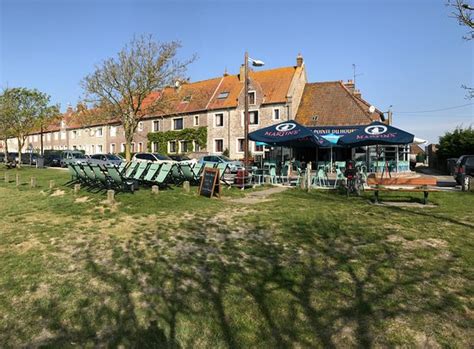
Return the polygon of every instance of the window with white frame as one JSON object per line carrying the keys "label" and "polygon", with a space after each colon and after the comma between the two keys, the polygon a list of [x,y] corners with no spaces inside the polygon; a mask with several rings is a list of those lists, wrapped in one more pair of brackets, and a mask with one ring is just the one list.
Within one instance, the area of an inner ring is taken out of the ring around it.
{"label": "window with white frame", "polygon": [[111,143],[110,146],[110,152],[111,154],[115,154],[116,152],[116,147],[115,143]]}
{"label": "window with white frame", "polygon": [[173,130],[182,130],[184,127],[183,122],[183,118],[176,118],[174,119],[173,120]]}
{"label": "window with white frame", "polygon": [[257,111],[253,111],[249,112],[249,124],[252,125],[258,125],[259,123],[259,112]]}
{"label": "window with white frame", "polygon": [[156,120],[152,121],[152,128],[153,132],[156,132],[160,131],[160,122],[159,120]]}
{"label": "window with white frame", "polygon": [[138,144],[138,148],[137,152],[143,152],[143,142],[139,142]]}
{"label": "window with white frame", "polygon": [[133,142],[132,141],[130,151],[133,153],[135,153],[135,143]]}
{"label": "window with white frame", "polygon": [[171,153],[176,153],[176,141],[169,141],[168,144],[168,152]]}
{"label": "window with white frame", "polygon": [[47,136],[47,140],[50,141],[51,141],[51,133],[48,133]]}
{"label": "window with white frame", "polygon": [[66,132],[65,131],[61,131],[61,139],[64,140],[66,139]]}
{"label": "window with white frame", "polygon": [[188,142],[189,141],[180,141],[180,153],[185,153],[189,151]]}
{"label": "window with white frame", "polygon": [[279,108],[275,108],[274,110],[273,108],[273,120],[280,120],[280,110]]}
{"label": "window with white frame", "polygon": [[71,137],[72,139],[76,139],[77,137],[77,132],[78,131],[75,130],[71,131]]}
{"label": "window with white frame", "polygon": [[36,142],[38,141],[38,135],[34,135],[33,137],[33,141]]}
{"label": "window with white frame", "polygon": [[193,125],[195,126],[199,126],[199,115],[195,115],[194,118],[194,120]]}
{"label": "window with white frame", "polygon": [[224,125],[224,115],[223,113],[219,113],[214,115],[214,123],[215,127],[223,127]]}
{"label": "window with white frame", "polygon": [[256,103],[256,92],[254,91],[249,91],[248,93],[248,97],[249,105],[255,105]]}
{"label": "window with white frame", "polygon": [[199,144],[195,141],[193,142],[194,146],[194,150],[195,152],[199,152],[201,149]]}
{"label": "window with white frame", "polygon": [[223,148],[224,142],[223,144],[223,139],[215,139],[214,142],[214,152],[217,153],[221,153],[223,152]]}
{"label": "window with white frame", "polygon": [[152,142],[151,147],[152,152],[157,153],[159,152],[159,143],[157,142]]}
{"label": "window with white frame", "polygon": [[237,151],[238,153],[242,153],[244,152],[245,144],[245,140],[244,138],[240,138],[238,139],[237,140]]}
{"label": "window with white frame", "polygon": [[103,146],[101,145],[97,145],[97,153],[100,153],[100,155],[103,151]]}
{"label": "window with white frame", "polygon": [[91,154],[95,154],[95,145],[91,145],[90,150],[91,148]]}
{"label": "window with white frame", "polygon": [[[255,111],[249,111],[249,125],[259,125],[259,114],[258,110],[253,110]],[[245,124],[245,113],[242,113],[242,126],[246,125]]]}
{"label": "window with white frame", "polygon": [[102,137],[103,135],[103,128],[101,127],[99,127],[97,128],[95,133],[96,137]]}
{"label": "window with white frame", "polygon": [[57,140],[59,139],[59,132],[55,132],[54,135],[54,139]]}
{"label": "window with white frame", "polygon": [[116,137],[117,133],[117,127],[115,126],[110,126],[110,136],[112,137]]}
{"label": "window with white frame", "polygon": [[137,128],[139,132],[142,132],[143,130],[143,122],[139,122]]}
{"label": "window with white frame", "polygon": [[125,143],[121,143],[121,148],[120,149],[123,154],[126,150],[126,146]]}

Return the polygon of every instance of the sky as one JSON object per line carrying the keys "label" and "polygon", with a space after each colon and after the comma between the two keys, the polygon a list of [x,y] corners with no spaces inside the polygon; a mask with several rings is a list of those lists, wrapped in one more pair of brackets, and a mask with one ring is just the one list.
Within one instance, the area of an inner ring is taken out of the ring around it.
{"label": "sky", "polygon": [[246,1],[177,0],[173,1],[144,0],[0,0],[0,88],[21,86],[38,89],[51,95],[51,99],[65,110],[68,104],[75,106],[83,93],[80,84],[81,79],[94,71],[94,67],[106,58],[113,57],[134,35],[151,34],[158,41],[180,40],[182,46],[178,57],[184,60],[196,54],[198,58],[189,68],[187,73],[192,82],[220,76],[227,69],[229,73],[238,73],[246,49],[252,58],[263,60],[267,69],[295,65],[297,53],[303,54],[309,82],[353,79],[353,64],[356,64],[356,87],[361,90],[362,97],[382,111],[386,111],[392,106],[393,124],[435,144],[439,136],[459,126],[474,125],[474,99],[468,100],[461,85],[474,86],[474,73],[473,40],[467,41],[462,38],[467,30],[450,17],[451,10],[444,0],[351,0],[340,1],[256,0]]}

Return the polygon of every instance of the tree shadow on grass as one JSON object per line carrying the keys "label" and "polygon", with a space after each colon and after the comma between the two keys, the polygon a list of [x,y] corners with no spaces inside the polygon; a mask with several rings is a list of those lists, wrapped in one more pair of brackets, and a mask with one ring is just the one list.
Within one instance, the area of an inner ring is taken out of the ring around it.
{"label": "tree shadow on grass", "polygon": [[373,347],[394,345],[384,335],[386,320],[413,316],[433,317],[440,321],[456,322],[449,314],[458,307],[456,292],[468,291],[444,289],[440,295],[438,287],[446,281],[446,272],[452,268],[453,258],[424,260],[388,241],[383,233],[366,235],[358,227],[338,224],[321,219],[317,225],[300,222],[287,228],[286,235],[245,226],[233,228],[207,220],[197,220],[180,225],[178,229],[162,227],[156,230],[137,234],[125,244],[112,240],[110,246],[114,250],[110,261],[102,261],[99,251],[90,246],[84,253],[88,273],[103,286],[86,291],[86,297],[74,307],[68,321],[64,321],[65,307],[52,301],[39,310],[55,337],[41,343],[50,347],[74,342],[79,345],[176,348],[183,347],[313,347],[333,348],[343,346]]}

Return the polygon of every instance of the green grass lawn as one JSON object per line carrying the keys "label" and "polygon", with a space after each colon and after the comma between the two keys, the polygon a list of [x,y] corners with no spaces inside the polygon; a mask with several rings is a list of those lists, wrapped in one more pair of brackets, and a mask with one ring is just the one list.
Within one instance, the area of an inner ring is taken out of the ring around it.
{"label": "green grass lawn", "polygon": [[[5,168],[0,168],[0,347],[112,347],[163,348],[390,347],[468,347],[474,343],[473,275],[474,197],[473,193],[434,193],[429,196],[435,207],[389,207],[370,204],[369,196],[351,199],[333,192],[306,192],[296,189],[288,190],[260,203],[246,206],[231,200],[244,195],[241,191],[223,189],[223,199],[209,199],[175,188],[152,195],[148,188],[132,194],[118,194],[116,205],[108,206],[104,194],[94,194],[84,190],[75,196],[71,188],[61,185],[70,179],[66,171],[26,169],[18,171],[24,183],[32,176],[37,177],[38,187],[33,189],[26,184],[17,187],[14,182],[16,170],[9,170],[11,183],[3,182]],[[381,198],[412,201],[409,195],[384,194]],[[48,182],[55,179],[58,188],[49,191]]]}

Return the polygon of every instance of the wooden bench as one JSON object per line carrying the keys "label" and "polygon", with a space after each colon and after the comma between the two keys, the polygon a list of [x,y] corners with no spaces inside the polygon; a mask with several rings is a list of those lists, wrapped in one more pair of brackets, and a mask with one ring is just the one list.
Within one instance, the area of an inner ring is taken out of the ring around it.
{"label": "wooden bench", "polygon": [[379,203],[379,192],[417,192],[423,192],[424,196],[423,197],[423,204],[427,204],[428,202],[428,196],[430,192],[439,192],[439,190],[435,189],[431,189],[425,186],[421,187],[409,188],[392,188],[380,186],[376,187],[366,188],[365,191],[374,191],[374,199],[375,203]]}

